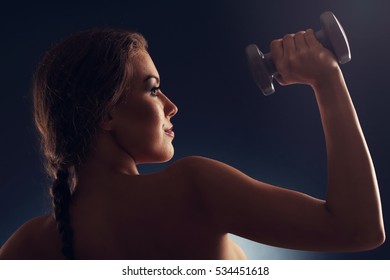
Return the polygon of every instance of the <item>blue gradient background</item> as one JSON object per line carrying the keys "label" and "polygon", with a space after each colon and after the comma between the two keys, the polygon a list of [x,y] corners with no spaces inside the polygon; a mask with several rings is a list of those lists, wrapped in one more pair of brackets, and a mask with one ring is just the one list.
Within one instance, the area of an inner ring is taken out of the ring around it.
{"label": "blue gradient background", "polygon": [[[320,198],[325,198],[326,176],[325,146],[317,105],[309,87],[297,85],[286,87],[276,85],[276,94],[266,97],[260,94],[251,78],[245,59],[244,49],[247,44],[256,43],[261,50],[268,52],[269,42],[286,34],[309,28],[319,29],[319,15],[326,10],[333,11],[344,27],[351,45],[352,61],[342,67],[375,163],[380,186],[387,232],[390,213],[389,137],[390,97],[388,87],[390,35],[389,2],[384,0],[302,1],[253,1],[110,1],[105,3],[85,2],[17,3],[2,7],[0,11],[1,100],[0,175],[0,245],[27,219],[50,212],[49,185],[41,166],[38,141],[32,121],[31,78],[36,64],[51,44],[74,32],[93,27],[118,27],[136,30],[144,34],[150,45],[150,52],[161,75],[163,91],[179,106],[179,113],[173,120],[177,137],[174,142],[176,151],[174,160],[189,155],[200,155],[217,159],[233,166],[259,180],[301,191]],[[281,249],[254,243],[234,236],[251,259],[389,259],[390,253],[388,242],[379,248],[368,252],[343,254],[307,252]],[[161,170],[166,164],[141,166],[139,171],[147,173]]]}

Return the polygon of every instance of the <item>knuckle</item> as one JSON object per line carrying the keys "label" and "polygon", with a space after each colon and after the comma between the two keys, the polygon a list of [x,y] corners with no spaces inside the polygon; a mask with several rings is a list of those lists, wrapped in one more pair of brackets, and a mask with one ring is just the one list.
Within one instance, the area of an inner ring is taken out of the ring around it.
{"label": "knuckle", "polygon": [[287,65],[287,70],[291,72],[295,72],[300,66],[302,59],[301,59],[296,55],[292,56],[289,60],[289,61]]}
{"label": "knuckle", "polygon": [[314,33],[313,29],[311,28],[307,29],[306,32],[307,34],[311,34]]}
{"label": "knuckle", "polygon": [[297,51],[297,53],[298,57],[303,58],[301,57],[305,57],[312,51],[308,48],[299,48]]}
{"label": "knuckle", "polygon": [[276,47],[280,45],[282,41],[282,39],[278,39],[271,41],[270,46],[272,48]]}
{"label": "knuckle", "polygon": [[284,34],[283,40],[290,40],[294,38],[295,34],[286,34],[285,36]]}
{"label": "knuckle", "polygon": [[282,45],[281,41],[283,40],[273,40],[270,44],[270,50],[273,55],[278,55],[278,53],[282,52]]}

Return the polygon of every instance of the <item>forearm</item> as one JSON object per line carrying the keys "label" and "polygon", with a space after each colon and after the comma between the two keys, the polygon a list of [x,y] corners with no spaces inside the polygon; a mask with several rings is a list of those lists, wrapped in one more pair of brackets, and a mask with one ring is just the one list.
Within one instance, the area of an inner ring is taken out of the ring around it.
{"label": "forearm", "polygon": [[360,234],[367,235],[383,235],[383,225],[379,192],[374,167],[371,158],[357,115],[341,72],[338,68],[327,80],[313,86],[317,100],[323,125],[327,148],[328,168],[328,186],[326,203],[327,209],[338,224],[358,238]]}

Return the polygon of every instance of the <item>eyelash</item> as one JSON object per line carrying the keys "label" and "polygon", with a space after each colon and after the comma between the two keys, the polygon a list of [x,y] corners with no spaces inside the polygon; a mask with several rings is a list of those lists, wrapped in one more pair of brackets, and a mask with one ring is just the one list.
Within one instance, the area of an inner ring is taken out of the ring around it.
{"label": "eyelash", "polygon": [[155,97],[159,96],[157,95],[157,91],[161,90],[160,89],[160,87],[153,87],[151,90],[151,95]]}

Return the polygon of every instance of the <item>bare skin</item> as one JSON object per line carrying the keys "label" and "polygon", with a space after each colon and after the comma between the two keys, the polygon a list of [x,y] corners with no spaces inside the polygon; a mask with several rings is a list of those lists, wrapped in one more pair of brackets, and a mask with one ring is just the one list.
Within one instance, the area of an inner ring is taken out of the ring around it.
{"label": "bare skin", "polygon": [[[213,227],[210,220],[206,218],[200,197],[181,174],[180,164],[176,164],[160,173],[151,175],[143,175],[130,177],[126,175],[113,175],[95,186],[99,189],[87,196],[81,194],[76,198],[72,208],[72,224],[75,231],[75,253],[78,259],[241,259],[246,257],[239,247],[225,234],[218,233]],[[60,250],[60,242],[52,214],[31,220],[14,235],[15,242],[11,246],[16,243],[24,249],[20,250],[4,247],[4,258],[11,259],[63,259]]]}
{"label": "bare skin", "polygon": [[[115,110],[107,121],[101,123],[101,129],[96,142],[96,151],[87,161],[80,172],[71,209],[72,226],[75,232],[75,256],[80,259],[245,259],[245,254],[226,234],[231,233],[265,244],[295,249],[323,251],[358,251],[372,249],[381,245],[385,238],[379,194],[374,167],[352,102],[342,74],[332,54],[317,42],[311,30],[284,37],[271,43],[271,52],[280,75],[277,79],[282,86],[297,83],[307,84],[314,90],[322,120],[327,148],[328,164],[328,188],[326,200],[317,199],[302,193],[271,185],[253,179],[233,168],[220,162],[200,157],[190,157],[177,161],[158,174],[138,175],[137,163],[168,161],[173,155],[171,119],[177,112],[176,106],[159,90],[150,90],[159,85],[159,75],[149,56],[143,52],[135,63],[135,86],[133,94],[129,95],[129,102]],[[60,252],[60,243],[53,217],[49,215],[34,219],[25,224],[9,239],[0,252],[0,259],[62,259]]]}

